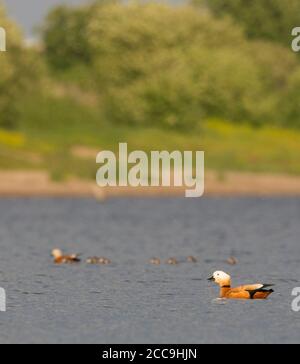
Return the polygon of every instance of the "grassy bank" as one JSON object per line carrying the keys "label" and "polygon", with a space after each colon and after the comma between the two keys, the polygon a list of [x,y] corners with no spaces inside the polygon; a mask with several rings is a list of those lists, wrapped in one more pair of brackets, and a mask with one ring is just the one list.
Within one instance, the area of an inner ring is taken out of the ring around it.
{"label": "grassy bank", "polygon": [[257,128],[243,124],[230,123],[219,120],[208,120],[202,123],[194,130],[190,132],[183,132],[166,129],[126,126],[122,127],[107,123],[103,118],[98,106],[89,106],[81,104],[74,99],[37,96],[24,101],[20,108],[20,119],[18,130],[14,132],[0,130],[0,169],[17,169],[48,170],[53,178],[58,180],[73,176],[89,179],[94,178],[96,169],[95,156],[97,152],[104,149],[117,150],[119,142],[127,142],[130,149],[153,150],[204,150],[206,154],[206,168],[210,170],[225,171],[243,171],[300,175],[300,131],[268,127]]}

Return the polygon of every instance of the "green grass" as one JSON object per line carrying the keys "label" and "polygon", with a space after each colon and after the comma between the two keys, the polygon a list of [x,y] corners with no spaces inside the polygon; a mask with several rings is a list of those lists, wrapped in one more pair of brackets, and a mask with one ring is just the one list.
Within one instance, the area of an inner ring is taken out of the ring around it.
{"label": "green grass", "polygon": [[243,124],[239,125],[219,120],[209,120],[203,123],[201,128],[187,132],[154,128],[120,126],[109,123],[103,119],[101,112],[97,107],[82,106],[79,102],[65,98],[51,98],[38,95],[32,98],[25,99],[20,108],[21,117],[18,130],[14,132],[0,130],[0,169],[45,169],[49,171],[54,179],[62,179],[72,176],[89,179],[95,178],[97,166],[94,158],[78,158],[72,154],[72,147],[80,145],[92,148],[100,151],[105,149],[117,151],[119,142],[127,142],[130,150],[140,149],[148,152],[152,150],[204,150],[206,154],[206,169],[217,170],[221,176],[224,171],[243,171],[292,174],[300,176],[300,131],[267,127],[255,128]]}

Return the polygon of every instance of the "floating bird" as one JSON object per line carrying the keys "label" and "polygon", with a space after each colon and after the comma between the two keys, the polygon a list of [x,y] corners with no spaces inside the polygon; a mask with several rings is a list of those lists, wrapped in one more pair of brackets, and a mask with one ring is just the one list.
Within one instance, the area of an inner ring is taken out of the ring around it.
{"label": "floating bird", "polygon": [[173,265],[177,265],[178,263],[177,259],[175,258],[169,258],[166,262],[166,264]]}
{"label": "floating bird", "polygon": [[59,249],[55,249],[52,251],[52,255],[54,258],[54,263],[57,264],[65,264],[76,263],[80,262],[79,255],[77,254],[68,255],[64,255],[62,251]]}
{"label": "floating bird", "polygon": [[197,258],[193,257],[195,256],[190,256],[188,257],[187,258],[187,262],[192,263],[197,263],[198,262]]}
{"label": "floating bird", "polygon": [[108,265],[112,263],[110,259],[104,257],[100,257],[99,260],[99,264]]}
{"label": "floating bird", "polygon": [[153,265],[160,265],[161,264],[161,260],[158,258],[154,258],[150,259],[149,263]]}
{"label": "floating bird", "polygon": [[227,259],[227,263],[231,265],[235,265],[239,263],[238,262],[237,258],[236,258],[232,256],[231,257]]}
{"label": "floating bird", "polygon": [[88,264],[96,264],[107,265],[111,264],[111,260],[107,258],[103,257],[91,257],[86,260],[87,265]]}
{"label": "floating bird", "polygon": [[220,271],[216,271],[211,278],[207,279],[210,281],[213,281],[220,285],[220,298],[233,299],[267,299],[269,295],[275,292],[271,289],[265,289],[274,285],[260,284],[246,285],[235,288],[231,288],[231,279],[230,275],[229,275],[224,272]]}

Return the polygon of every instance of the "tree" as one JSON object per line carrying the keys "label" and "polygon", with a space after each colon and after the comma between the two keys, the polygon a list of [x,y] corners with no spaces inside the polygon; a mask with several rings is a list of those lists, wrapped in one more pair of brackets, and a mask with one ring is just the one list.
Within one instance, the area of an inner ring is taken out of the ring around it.
{"label": "tree", "polygon": [[289,47],[291,42],[291,32],[294,27],[299,26],[300,18],[300,0],[229,0],[192,0],[193,3],[199,5],[208,7],[218,16],[230,15],[233,19],[243,27],[247,35],[251,38],[262,38],[277,42]]}
{"label": "tree", "polygon": [[0,6],[0,23],[7,33],[7,38],[6,42],[7,51],[0,53],[0,127],[8,128],[12,128],[16,127],[18,120],[18,102],[22,96],[22,93],[34,86],[35,81],[41,68],[39,63],[32,51],[23,47],[21,33],[15,24],[7,18],[5,10],[3,6]]}
{"label": "tree", "polygon": [[66,6],[59,6],[50,12],[42,29],[46,54],[50,65],[57,69],[65,69],[74,64],[75,63],[83,63],[87,64],[90,60],[90,54],[86,37],[87,22],[89,18],[91,9],[90,7],[74,8]]}
{"label": "tree", "polygon": [[[102,111],[107,120],[121,124],[144,125],[152,125],[191,129],[205,118],[217,117],[239,122],[250,122],[256,125],[268,122],[274,122],[283,119],[287,124],[286,114],[295,117],[295,113],[283,113],[281,104],[286,96],[290,81],[290,71],[297,72],[299,65],[297,57],[280,45],[264,40],[248,40],[240,26],[228,18],[218,18],[206,9],[197,10],[192,6],[173,6],[165,4],[151,3],[122,3],[101,1],[95,4],[78,8],[60,8],[49,15],[44,32],[45,54],[53,68],[65,74],[72,75],[71,81],[80,84],[79,69],[99,96]],[[64,23],[73,25],[59,28],[63,13]],[[84,34],[79,50],[77,41]]]}

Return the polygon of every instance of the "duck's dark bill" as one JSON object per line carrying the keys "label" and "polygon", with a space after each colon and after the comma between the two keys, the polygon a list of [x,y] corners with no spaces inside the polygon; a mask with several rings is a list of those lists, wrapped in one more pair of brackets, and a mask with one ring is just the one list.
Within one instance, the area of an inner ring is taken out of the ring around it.
{"label": "duck's dark bill", "polygon": [[209,279],[208,277],[208,281],[214,281],[214,277],[210,277]]}

